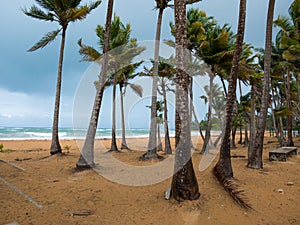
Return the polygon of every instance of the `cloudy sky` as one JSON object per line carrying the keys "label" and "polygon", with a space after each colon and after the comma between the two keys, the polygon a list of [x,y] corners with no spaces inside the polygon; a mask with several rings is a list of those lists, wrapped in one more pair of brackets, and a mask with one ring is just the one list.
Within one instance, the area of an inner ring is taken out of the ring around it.
{"label": "cloudy sky", "polygon": [[[41,38],[44,34],[57,28],[57,24],[37,20],[27,17],[22,13],[21,8],[28,7],[34,4],[34,0],[11,0],[2,2],[2,11],[0,15],[1,38],[0,47],[1,51],[0,70],[0,126],[51,126],[52,120],[57,69],[58,54],[60,39],[42,49],[32,53],[26,51]],[[95,30],[96,24],[105,24],[105,11],[108,0],[104,0],[100,6],[95,10],[83,21],[75,23],[68,27],[63,74],[63,79],[61,105],[61,114],[60,127],[72,126],[73,104],[76,91],[80,81],[90,65],[84,62],[80,62],[80,56],[78,52],[77,39],[82,38],[85,43],[97,47],[96,42]],[[157,12],[153,10],[155,4],[155,0],[134,0],[120,1],[116,0],[114,10],[121,18],[124,23],[131,23],[132,31],[132,37],[136,37],[140,41],[153,40],[154,36]],[[264,47],[265,26],[268,0],[252,0],[248,1],[247,10],[246,32],[245,41],[257,47]],[[237,30],[238,6],[239,0],[204,0],[192,6],[205,11],[208,16],[214,16],[222,26],[226,22],[231,25],[234,32]],[[173,13],[171,9],[166,9],[163,21],[162,39],[170,39],[169,22],[173,20]],[[287,9],[293,0],[276,0],[275,18],[280,14],[287,14]],[[103,113],[109,114],[110,102],[109,100],[104,103]],[[145,121],[136,122],[136,127],[145,126]],[[110,124],[104,123],[99,126],[106,127]],[[89,2],[84,0],[83,3]]]}

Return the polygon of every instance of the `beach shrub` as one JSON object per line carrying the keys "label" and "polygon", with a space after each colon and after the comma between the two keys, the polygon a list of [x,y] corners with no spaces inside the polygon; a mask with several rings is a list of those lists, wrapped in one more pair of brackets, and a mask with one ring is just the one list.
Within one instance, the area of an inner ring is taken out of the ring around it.
{"label": "beach shrub", "polygon": [[0,151],[2,152],[3,151],[3,147],[4,147],[3,143],[0,143]]}

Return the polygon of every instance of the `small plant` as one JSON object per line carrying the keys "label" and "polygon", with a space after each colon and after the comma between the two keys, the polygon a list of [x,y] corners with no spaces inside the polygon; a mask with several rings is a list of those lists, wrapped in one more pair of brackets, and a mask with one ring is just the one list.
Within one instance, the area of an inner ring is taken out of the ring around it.
{"label": "small plant", "polygon": [[3,146],[4,147],[3,143],[0,143],[0,152],[4,151],[3,150]]}
{"label": "small plant", "polygon": [[71,145],[67,145],[63,148],[67,151],[68,154],[71,147]]}

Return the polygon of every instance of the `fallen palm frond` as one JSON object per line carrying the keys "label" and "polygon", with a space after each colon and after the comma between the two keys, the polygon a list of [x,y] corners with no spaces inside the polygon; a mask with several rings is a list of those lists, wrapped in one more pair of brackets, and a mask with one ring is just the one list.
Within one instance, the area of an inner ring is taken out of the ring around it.
{"label": "fallen palm frond", "polygon": [[248,200],[245,196],[244,192],[246,191],[238,189],[240,188],[238,184],[233,179],[233,178],[226,176],[223,169],[217,164],[214,168],[213,172],[215,176],[224,188],[226,192],[230,193],[229,194],[237,204],[246,209],[253,209],[249,203],[248,204]]}

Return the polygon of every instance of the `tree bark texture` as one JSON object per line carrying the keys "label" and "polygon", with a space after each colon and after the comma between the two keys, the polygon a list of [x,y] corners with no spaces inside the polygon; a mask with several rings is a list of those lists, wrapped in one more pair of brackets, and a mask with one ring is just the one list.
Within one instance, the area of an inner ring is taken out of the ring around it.
{"label": "tree bark texture", "polygon": [[260,114],[258,118],[258,122],[257,127],[254,143],[254,149],[249,150],[253,153],[249,155],[247,167],[257,169],[263,168],[262,156],[263,150],[263,145],[265,129],[266,125],[268,105],[269,105],[270,85],[271,59],[272,43],[272,34],[273,18],[274,12],[275,0],[269,0],[269,5],[268,10],[266,30],[265,55],[264,66],[264,78],[262,94],[261,99],[261,109]]}
{"label": "tree bark texture", "polygon": [[228,178],[233,178],[233,172],[231,163],[230,144],[230,138],[232,123],[233,115],[233,111],[236,100],[236,90],[237,80],[239,69],[239,62],[242,51],[243,42],[244,36],[245,25],[246,11],[246,0],[240,0],[239,19],[238,25],[238,29],[236,41],[236,46],[235,50],[231,69],[227,95],[226,108],[226,116],[225,123],[224,136],[221,144],[220,155],[219,160],[214,169],[215,174],[221,174]]}
{"label": "tree bark texture", "polygon": [[191,136],[190,129],[189,106],[188,92],[189,84],[189,78],[185,68],[186,64],[186,49],[187,45],[186,24],[186,2],[181,0],[175,0],[175,27],[176,49],[176,122],[176,132],[175,130],[176,145],[175,156],[174,173],[172,181],[172,196],[176,201],[193,200],[198,199],[200,195],[198,188],[198,184],[193,167],[191,156]]}
{"label": "tree bark texture", "polygon": [[145,160],[153,158],[158,158],[157,151],[157,109],[156,105],[157,99],[157,93],[158,71],[158,66],[160,42],[161,28],[162,18],[164,9],[160,8],[159,11],[157,21],[156,32],[155,43],[154,56],[154,60],[152,82],[152,87],[151,108],[151,115],[150,130],[148,144],[147,150],[146,154],[143,155],[141,159]]}
{"label": "tree bark texture", "polygon": [[98,121],[102,101],[104,90],[104,86],[106,79],[107,75],[108,63],[108,55],[106,54],[109,50],[110,28],[112,18],[113,6],[114,0],[108,0],[105,31],[104,37],[103,52],[104,56],[101,73],[100,74],[100,79],[99,84],[96,90],[96,94],[90,120],[88,129],[85,140],[84,145],[81,151],[81,153],[76,165],[77,169],[82,169],[94,167],[94,144]]}
{"label": "tree bark texture", "polygon": [[59,141],[58,129],[59,121],[60,98],[61,94],[62,72],[64,53],[66,35],[66,31],[67,27],[63,27],[62,34],[61,44],[60,48],[60,52],[58,70],[57,80],[56,87],[56,91],[55,102],[54,113],[52,131],[52,140],[50,150],[50,154],[52,155],[57,153],[61,153],[62,151]]}

